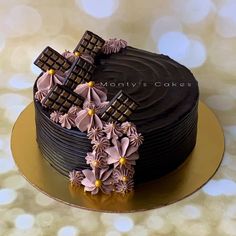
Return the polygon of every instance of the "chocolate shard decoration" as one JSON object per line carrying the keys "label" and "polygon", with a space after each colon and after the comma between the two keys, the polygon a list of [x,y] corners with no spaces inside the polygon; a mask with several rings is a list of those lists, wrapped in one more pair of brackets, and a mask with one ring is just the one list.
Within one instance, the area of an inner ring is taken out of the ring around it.
{"label": "chocolate shard decoration", "polygon": [[50,69],[59,70],[63,72],[67,71],[71,66],[72,63],[65,58],[59,53],[50,47],[46,47],[43,51],[34,62],[34,64],[44,71],[46,72],[46,71]]}
{"label": "chocolate shard decoration", "polygon": [[64,86],[62,85],[56,84],[50,91],[47,96],[43,99],[42,104],[44,106],[52,110],[59,111],[64,113],[68,111],[70,107],[74,105],[77,106],[82,107],[84,100],[84,98],[70,90]]}
{"label": "chocolate shard decoration", "polygon": [[116,122],[114,121],[121,122],[125,122],[132,113],[137,109],[138,105],[133,99],[124,92],[122,90],[117,93],[117,94],[109,103],[107,107],[101,112],[100,116],[104,121],[111,122]]}
{"label": "chocolate shard decoration", "polygon": [[71,68],[68,72],[64,85],[72,90],[74,90],[77,86],[78,85],[84,82],[88,82],[90,81],[95,68],[95,66],[87,61],[80,57],[79,56],[73,64]]}
{"label": "chocolate shard decoration", "polygon": [[94,58],[95,58],[97,54],[98,54],[105,43],[105,39],[104,41],[102,38],[95,34],[89,31],[86,31],[79,43],[76,47],[74,51],[74,53],[77,52],[82,53],[86,53],[90,55]]}

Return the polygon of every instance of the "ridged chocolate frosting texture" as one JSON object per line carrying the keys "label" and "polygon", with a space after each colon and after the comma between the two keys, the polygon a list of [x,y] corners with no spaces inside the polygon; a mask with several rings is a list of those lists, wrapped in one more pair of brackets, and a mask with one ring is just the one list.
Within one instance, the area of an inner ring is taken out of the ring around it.
{"label": "ridged chocolate frosting texture", "polygon": [[[129,119],[136,124],[138,129],[144,136],[144,144],[139,148],[140,157],[135,168],[136,172],[135,178],[137,182],[141,182],[153,179],[164,175],[178,167],[187,157],[194,147],[196,142],[197,128],[197,120],[199,91],[197,82],[191,72],[185,67],[166,56],[153,53],[130,47],[128,47],[117,54],[103,55],[97,58],[96,63],[97,67],[94,74],[93,80],[107,87],[109,101],[121,88],[139,103],[139,108]],[[87,138],[85,133],[82,133],[77,130],[67,130],[59,125],[52,122],[49,118],[49,113],[37,102],[35,102],[37,137],[38,143],[43,155],[55,169],[66,176],[70,170],[88,168],[85,161],[86,152],[91,151],[90,141]]]}

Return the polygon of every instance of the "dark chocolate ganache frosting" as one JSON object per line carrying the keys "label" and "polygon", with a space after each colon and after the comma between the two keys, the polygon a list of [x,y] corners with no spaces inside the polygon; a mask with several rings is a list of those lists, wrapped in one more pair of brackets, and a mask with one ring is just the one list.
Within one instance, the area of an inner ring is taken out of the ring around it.
{"label": "dark chocolate ganache frosting", "polygon": [[[103,55],[98,56],[95,62],[96,68],[92,79],[108,89],[108,100],[111,100],[121,89],[130,95],[133,99],[139,103],[139,108],[130,116],[130,121],[135,123],[138,129],[144,136],[144,141],[139,150],[140,157],[136,164],[135,171],[135,176],[136,182],[141,182],[151,180],[164,175],[175,169],[184,162],[195,146],[197,133],[198,103],[199,93],[198,84],[193,75],[187,68],[166,56],[153,53],[130,47],[128,47],[115,54]],[[68,130],[54,123],[50,120],[48,112],[35,100],[37,140],[43,155],[53,167],[61,173],[67,176],[69,171],[75,169],[80,170],[90,167],[86,164],[85,157],[87,152],[91,151],[91,145],[85,134],[77,130]]]}
{"label": "dark chocolate ganache frosting", "polygon": [[130,47],[127,48],[116,54],[105,55],[97,60],[97,68],[94,74],[93,81],[99,81],[101,85],[107,87],[109,100],[121,89],[128,93],[140,105],[138,109],[129,119],[136,124],[140,132],[144,134],[154,130],[168,126],[179,120],[191,111],[198,99],[199,93],[198,88],[198,84],[190,70],[173,60],[167,56],[153,53]]}

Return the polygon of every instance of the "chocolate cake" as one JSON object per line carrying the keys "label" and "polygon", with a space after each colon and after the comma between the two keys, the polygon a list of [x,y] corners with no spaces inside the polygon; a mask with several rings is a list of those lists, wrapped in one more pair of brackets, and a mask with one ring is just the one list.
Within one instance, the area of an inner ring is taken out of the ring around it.
{"label": "chocolate cake", "polygon": [[[47,60],[56,55],[55,61],[47,61],[42,55],[36,60],[36,64],[50,75],[56,72],[51,69],[65,72],[65,80],[59,72],[56,78],[61,83],[50,84],[50,91],[41,90],[39,95],[39,81],[42,75],[37,80],[34,87],[35,116],[38,146],[43,156],[57,171],[66,176],[73,171],[74,177],[79,175],[80,171],[93,168],[88,163],[87,154],[93,152],[95,141],[91,143],[88,136],[90,128],[86,131],[77,127],[68,118],[62,119],[62,112],[67,112],[72,105],[79,106],[86,98],[76,91],[76,87],[81,84],[87,84],[92,87],[96,83],[102,91],[107,90],[107,99],[97,114],[103,125],[107,122],[123,127],[124,122],[135,125],[138,133],[142,133],[143,139],[134,139],[144,143],[138,148],[139,159],[135,159],[134,170],[134,184],[156,179],[174,170],[184,162],[193,149],[196,143],[198,112],[198,103],[199,95],[198,84],[190,70],[165,55],[153,53],[125,45],[124,41],[120,41],[115,39],[105,42],[98,36],[90,32],[86,32],[79,44],[74,52],[74,56],[77,52],[77,58],[70,54],[61,56],[54,52],[52,48],[47,48],[49,52]],[[101,49],[89,54],[91,47],[87,50],[87,44],[83,47],[86,35],[90,34],[100,42],[100,47],[92,46]],[[75,72],[75,65],[80,65],[81,61],[90,65],[83,65]],[[95,186],[98,190],[103,183],[95,182]],[[116,163],[122,167],[121,159]],[[70,84],[70,91],[65,84]],[[122,135],[116,138],[121,141]],[[112,137],[110,143],[115,143]],[[114,48],[114,43],[119,46]],[[53,68],[56,61],[57,67]],[[130,138],[130,143],[135,140]],[[84,75],[78,76],[78,72]],[[81,68],[85,69],[84,73]]]}

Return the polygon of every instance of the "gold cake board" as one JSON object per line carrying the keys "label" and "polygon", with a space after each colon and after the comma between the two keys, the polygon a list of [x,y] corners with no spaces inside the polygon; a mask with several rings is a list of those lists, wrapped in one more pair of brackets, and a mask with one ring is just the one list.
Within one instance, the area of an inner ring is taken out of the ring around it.
{"label": "gold cake board", "polygon": [[198,133],[196,147],[190,155],[185,163],[176,170],[165,176],[154,181],[143,184],[137,185],[134,192],[124,196],[120,194],[116,193],[107,196],[102,194],[93,196],[89,193],[85,193],[82,187],[75,189],[71,188],[68,179],[54,170],[42,156],[36,142],[36,134],[34,116],[34,106],[32,102],[19,116],[13,128],[11,140],[11,147],[14,159],[22,175],[35,187],[40,191],[54,199],[72,206],[90,210],[105,212],[133,212],[147,210],[161,207],[178,201],[186,197],[200,189],[216,172],[222,160],[224,151],[224,136],[220,125],[217,119],[211,110],[204,104],[200,101],[199,109]]}

